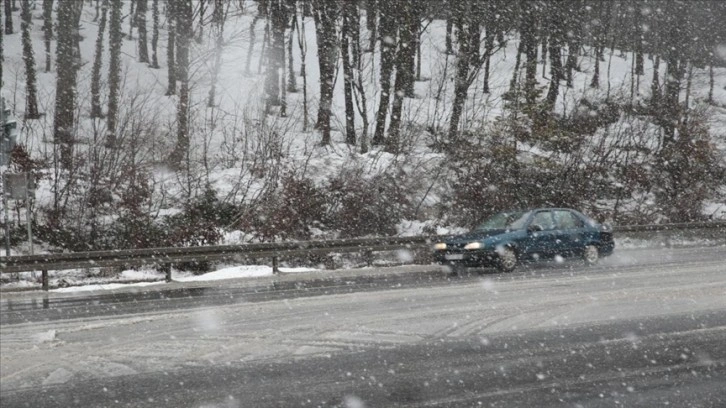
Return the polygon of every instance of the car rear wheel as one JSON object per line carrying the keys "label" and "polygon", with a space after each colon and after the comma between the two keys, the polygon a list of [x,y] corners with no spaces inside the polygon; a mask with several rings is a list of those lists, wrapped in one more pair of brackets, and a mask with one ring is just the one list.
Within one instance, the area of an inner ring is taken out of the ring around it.
{"label": "car rear wheel", "polygon": [[517,265],[517,258],[516,254],[513,249],[506,247],[498,250],[498,255],[497,268],[502,272],[513,272]]}
{"label": "car rear wheel", "polygon": [[599,251],[597,247],[593,245],[589,245],[584,247],[583,254],[583,259],[586,265],[592,265],[596,264],[599,258]]}

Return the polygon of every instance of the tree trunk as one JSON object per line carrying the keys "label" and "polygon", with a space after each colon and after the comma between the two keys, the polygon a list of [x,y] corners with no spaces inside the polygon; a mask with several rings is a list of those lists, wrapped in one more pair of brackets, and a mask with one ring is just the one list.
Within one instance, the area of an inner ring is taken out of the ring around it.
{"label": "tree trunk", "polygon": [[402,56],[405,60],[404,70],[405,74],[404,78],[405,96],[409,98],[414,98],[416,71],[416,51],[418,47],[418,37],[421,25],[420,14],[424,13],[420,8],[422,3],[413,1],[415,2],[410,3],[402,21],[404,29],[400,30],[400,39],[401,43],[400,47],[405,51]]}
{"label": "tree trunk", "polygon": [[158,0],[152,0],[152,17],[153,21],[152,26],[152,37],[151,41],[152,53],[152,58],[150,67],[155,69],[159,68],[157,53],[157,49],[159,36],[159,13]]}
{"label": "tree trunk", "polygon": [[45,72],[51,72],[51,41],[53,37],[52,8],[53,10],[53,0],[43,0],[43,31],[44,35],[45,55]]}
{"label": "tree trunk", "polygon": [[514,93],[516,89],[519,75],[519,71],[521,63],[521,57],[524,52],[525,47],[524,41],[520,39],[517,50],[515,59],[515,63],[514,67],[512,71],[512,78],[510,82],[509,91],[510,95]]}
{"label": "tree trunk", "polygon": [[486,28],[485,45],[485,64],[484,68],[483,89],[483,94],[489,94],[490,90],[489,84],[490,70],[490,66],[491,56],[493,52],[494,42],[495,37],[494,32],[491,26]]}
{"label": "tree trunk", "polygon": [[330,126],[332,98],[333,94],[335,67],[335,63],[337,59],[336,40],[337,2],[334,0],[317,0],[313,2],[313,12],[316,28],[316,34],[318,46],[318,55],[320,74],[320,99],[317,119],[315,128],[321,131],[322,135],[321,145],[327,145],[331,143]]}
{"label": "tree trunk", "polygon": [[108,4],[108,0],[104,0],[101,8],[99,25],[95,48],[94,64],[92,69],[91,96],[91,107],[90,118],[102,118],[103,116],[100,99],[100,89],[101,71],[103,58],[104,40],[104,35],[107,17]]}
{"label": "tree trunk", "polygon": [[453,18],[452,9],[453,5],[451,4],[451,0],[448,0],[446,6],[446,22],[445,39],[446,55],[454,55],[452,38],[453,34]]}
{"label": "tree trunk", "polygon": [[78,67],[82,66],[82,60],[81,49],[80,44],[82,39],[81,32],[80,21],[82,13],[83,7],[82,2],[73,2],[74,6],[73,8],[74,34],[74,56]]}
{"label": "tree trunk", "polygon": [[351,25],[358,23],[355,19],[357,5],[352,2],[347,2],[343,4],[343,17],[341,37],[341,53],[344,76],[344,92],[345,104],[346,126],[346,143],[353,146],[356,145],[355,120],[355,114],[353,102],[353,75],[351,61],[349,41]]}
{"label": "tree trunk", "polygon": [[552,110],[553,110],[558,96],[559,88],[559,83],[563,76],[561,58],[561,47],[559,41],[552,36],[549,42],[549,51],[551,63],[551,75],[550,86],[546,97],[550,112]]}
{"label": "tree trunk", "polygon": [[13,27],[12,9],[10,0],[5,0],[4,4],[5,10],[5,34],[10,35],[11,33],[12,35],[14,30]]}
{"label": "tree trunk", "polygon": [[215,46],[215,58],[212,73],[211,84],[208,99],[207,106],[211,108],[211,107],[215,106],[216,92],[216,87],[221,66],[221,59],[223,43],[223,38],[225,18],[224,0],[215,0],[214,13],[214,20],[217,31],[217,34]]}
{"label": "tree trunk", "polygon": [[448,139],[451,144],[456,144],[459,140],[459,122],[463,114],[464,104],[466,100],[469,87],[473,78],[470,77],[472,69],[476,69],[479,59],[479,54],[480,22],[475,18],[478,14],[478,4],[476,0],[473,0],[469,3],[460,3],[456,18],[458,51],[457,56],[457,70],[455,82],[454,100],[452,106],[452,114],[450,119]]}
{"label": "tree trunk", "polygon": [[250,25],[249,35],[250,39],[245,65],[245,74],[250,76],[250,67],[254,45],[256,37],[255,27],[260,17],[259,11],[258,13],[253,19]]}
{"label": "tree trunk", "polygon": [[70,170],[73,166],[72,152],[73,148],[73,136],[75,121],[75,98],[77,65],[73,53],[75,39],[74,38],[73,2],[59,2],[58,11],[58,25],[56,54],[57,66],[57,77],[54,120],[54,142],[58,144],[60,149],[60,164],[63,169]]}
{"label": "tree trunk", "polygon": [[709,84],[708,101],[709,105],[714,103],[713,97],[714,83],[714,71],[713,60],[709,66]]}
{"label": "tree trunk", "polygon": [[396,40],[396,22],[390,2],[381,3],[382,8],[379,21],[380,43],[381,56],[380,59],[380,77],[379,77],[381,93],[376,119],[376,123],[373,137],[371,143],[374,147],[385,144],[385,134],[386,121],[390,99],[391,83],[391,77],[393,72],[395,60]]}
{"label": "tree trunk", "polygon": [[[297,30],[298,35],[297,36],[298,45],[301,56],[301,60],[300,75],[303,80],[303,132],[307,131],[309,120],[309,115],[307,101],[307,83],[306,60],[306,54],[307,50],[305,32],[305,16],[303,11],[300,16],[300,24]],[[295,17],[295,23],[297,26],[297,17]]]}
{"label": "tree trunk", "polygon": [[684,74],[684,62],[673,55],[668,58],[666,69],[666,76],[663,108],[661,114],[663,115],[664,131],[664,136],[666,144],[673,142],[675,139],[675,131],[680,121],[681,113],[681,109],[679,103],[679,97],[681,88],[681,84]]}
{"label": "tree trunk", "polygon": [[369,34],[368,43],[368,47],[367,51],[372,52],[375,50],[375,44],[377,40],[377,27],[378,3],[379,0],[366,0],[366,26]]}
{"label": "tree trunk", "polygon": [[32,23],[31,18],[32,18],[29,0],[22,0],[21,25],[23,53],[23,58],[25,66],[26,78],[26,103],[25,118],[30,119],[36,119],[40,117],[38,110],[37,99],[37,83],[35,66],[34,53],[30,36],[30,27]]}
{"label": "tree trunk", "polygon": [[658,110],[660,103],[660,90],[659,75],[660,55],[656,55],[653,68],[653,72],[651,86],[651,104],[654,110]]}
{"label": "tree trunk", "polygon": [[272,0],[269,4],[269,11],[268,15],[271,25],[271,35],[272,39],[270,47],[267,50],[267,68],[265,85],[266,95],[266,107],[281,105],[280,77],[284,61],[285,46],[284,39],[285,30],[288,18],[283,0]]}
{"label": "tree trunk", "polygon": [[146,19],[147,5],[147,0],[136,0],[137,4],[136,13],[136,19],[138,34],[139,62],[144,63],[149,63],[147,40]]}
{"label": "tree trunk", "polygon": [[294,39],[294,35],[296,24],[295,25],[296,20],[295,13],[293,13],[292,16],[289,35],[287,43],[288,70],[287,92],[293,93],[297,92],[297,88],[296,75],[294,69],[293,47]]}
{"label": "tree trunk", "polygon": [[178,74],[180,83],[179,102],[177,112],[177,139],[175,148],[170,158],[170,164],[179,166],[189,153],[189,147],[190,139],[188,122],[189,112],[189,50],[191,41],[193,36],[192,25],[192,3],[188,0],[178,2],[175,6],[176,22],[176,26],[178,38],[177,43],[177,50]]}
{"label": "tree trunk", "polygon": [[635,23],[634,21],[635,31],[635,74],[639,76],[644,74],[643,42],[642,17],[639,5],[637,3],[634,11]]}
{"label": "tree trunk", "polygon": [[354,88],[356,97],[356,104],[362,123],[362,130],[360,138],[361,154],[364,154],[368,152],[367,138],[369,127],[367,106],[368,108],[363,78],[361,74],[362,68],[362,49],[361,45],[360,32],[358,24],[360,17],[358,13],[355,17],[356,23],[352,31],[352,45],[354,66],[357,73],[356,77],[357,81]]}
{"label": "tree trunk", "polygon": [[402,118],[402,110],[404,98],[408,94],[409,88],[413,81],[413,68],[411,64],[413,55],[412,51],[415,51],[415,46],[412,40],[416,33],[411,29],[420,23],[416,14],[414,0],[402,0],[398,5],[399,9],[397,15],[397,26],[400,27],[399,32],[399,43],[398,50],[395,60],[396,73],[388,134],[385,143],[385,148],[387,152],[394,153],[399,153],[401,148],[400,133],[400,129]]}
{"label": "tree trunk", "polygon": [[107,116],[107,129],[106,146],[112,148],[116,148],[116,122],[118,113],[118,109],[120,85],[121,60],[120,58],[123,34],[121,27],[121,0],[111,0],[111,11],[109,29],[110,57],[109,66],[109,100]]}
{"label": "tree trunk", "polygon": [[168,96],[176,94],[177,67],[175,51],[176,47],[176,18],[175,14],[176,2],[170,2],[167,4],[168,24],[167,57],[168,79],[168,85],[166,95]]}
{"label": "tree trunk", "polygon": [[0,7],[0,88],[4,87],[3,86],[3,78],[4,48],[4,27],[2,27],[3,23],[3,19],[4,7]]}
{"label": "tree trunk", "polygon": [[521,18],[520,26],[521,36],[526,56],[525,69],[525,75],[524,92],[526,101],[529,106],[533,107],[536,101],[536,88],[537,82],[536,78],[537,58],[538,42],[536,36],[537,25],[536,12],[534,4],[526,3],[522,10],[523,15]]}
{"label": "tree trunk", "polygon": [[[129,21],[129,31],[128,35],[129,39],[133,39],[133,27],[135,27],[135,6],[136,0],[129,0],[130,4]],[[173,6],[169,5],[170,9]]]}

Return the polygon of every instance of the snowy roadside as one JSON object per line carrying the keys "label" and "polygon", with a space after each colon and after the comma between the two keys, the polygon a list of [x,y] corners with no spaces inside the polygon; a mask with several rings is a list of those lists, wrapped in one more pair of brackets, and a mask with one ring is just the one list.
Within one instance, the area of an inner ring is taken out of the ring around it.
{"label": "snowy roadside", "polygon": [[[49,278],[52,293],[66,293],[115,290],[125,288],[136,288],[159,287],[166,285],[164,273],[151,268],[133,269],[125,270],[115,274],[103,275],[99,268],[59,271],[51,271]],[[267,265],[238,265],[220,264],[215,271],[197,275],[188,271],[172,270],[172,281],[182,283],[202,282],[269,277],[275,276],[272,267]],[[630,237],[616,238],[616,249],[625,251],[642,249],[704,247],[726,245],[724,240],[700,238],[641,239]],[[40,272],[25,272],[11,275],[3,275],[0,284],[0,291],[7,292],[13,291],[36,290],[40,289]],[[411,265],[414,259],[413,254],[396,251],[391,253],[393,258],[387,257],[379,259],[374,265],[383,267],[390,266]],[[289,275],[331,272],[322,265],[317,267],[279,267],[280,275]],[[351,262],[344,262],[338,265],[345,270],[362,270]]]}

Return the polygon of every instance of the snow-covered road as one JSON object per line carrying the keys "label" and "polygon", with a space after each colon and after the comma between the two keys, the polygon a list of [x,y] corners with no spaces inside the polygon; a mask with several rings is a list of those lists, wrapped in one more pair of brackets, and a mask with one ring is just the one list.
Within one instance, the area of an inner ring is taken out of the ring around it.
{"label": "snow-covered road", "polygon": [[[671,250],[609,259],[602,267],[588,269],[580,267],[528,269],[513,275],[481,274],[429,283],[397,284],[377,290],[251,302],[244,301],[180,309],[154,308],[150,302],[146,312],[141,313],[83,317],[15,324],[4,322],[0,328],[0,377],[3,398],[33,389],[48,387],[50,392],[91,380],[112,377],[170,373],[214,367],[243,367],[248,364],[284,362],[374,350],[384,350],[406,345],[474,339],[486,343],[488,338],[503,333],[577,327],[624,320],[715,311],[726,312],[726,248],[695,249],[680,262]],[[726,341],[726,329],[722,326],[716,333]],[[160,298],[156,304],[163,305],[167,300]]]}

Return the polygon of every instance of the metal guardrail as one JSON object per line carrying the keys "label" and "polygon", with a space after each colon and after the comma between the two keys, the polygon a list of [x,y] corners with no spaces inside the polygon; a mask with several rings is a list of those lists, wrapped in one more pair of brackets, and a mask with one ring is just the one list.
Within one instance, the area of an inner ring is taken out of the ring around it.
{"label": "metal guardrail", "polygon": [[[401,249],[419,249],[443,238],[443,236],[414,236],[406,237],[366,238],[333,240],[262,243],[235,245],[133,249],[65,253],[22,256],[0,257],[0,273],[10,273],[36,271],[42,271],[43,290],[48,290],[47,270],[60,270],[101,267],[159,265],[166,270],[166,280],[171,281],[170,265],[175,263],[232,260],[241,261],[245,259],[304,256],[337,253],[368,253]],[[726,238],[726,221],[711,222],[620,226],[613,227],[614,233],[634,232],[704,230],[715,230]]]}

